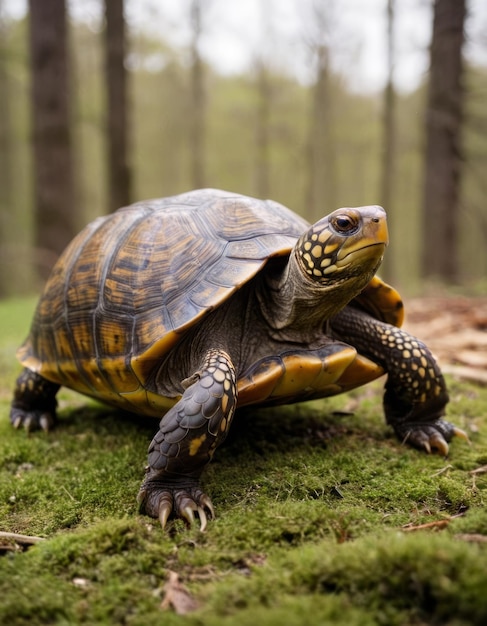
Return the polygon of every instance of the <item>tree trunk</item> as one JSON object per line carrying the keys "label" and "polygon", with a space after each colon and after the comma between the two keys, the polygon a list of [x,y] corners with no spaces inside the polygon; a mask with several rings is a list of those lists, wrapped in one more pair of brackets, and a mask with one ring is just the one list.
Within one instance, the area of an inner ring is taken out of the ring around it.
{"label": "tree trunk", "polygon": [[206,97],[204,85],[204,71],[203,64],[199,50],[199,43],[202,30],[201,9],[201,0],[192,0],[191,7],[192,38],[191,51],[191,81],[190,128],[191,174],[193,189],[205,187],[205,129],[206,107]]}
{"label": "tree trunk", "polygon": [[39,260],[39,273],[42,278],[46,278],[54,261],[74,235],[77,230],[70,125],[66,8],[64,0],[29,0],[30,14],[30,45],[32,80],[32,124],[34,156],[34,221],[36,253]]}
{"label": "tree trunk", "polygon": [[461,153],[460,140],[464,94],[462,79],[463,66],[462,53],[466,7],[466,0],[435,0],[429,88],[426,121],[426,166],[423,202],[423,225],[424,245],[422,261],[423,275],[452,284],[457,281],[459,263],[458,250],[459,242],[457,222],[459,210],[459,198],[461,167]]}
{"label": "tree trunk", "polygon": [[335,209],[335,165],[334,142],[332,132],[332,124],[331,101],[329,83],[329,73],[328,50],[324,44],[316,47],[317,63],[317,72],[316,81],[312,91],[312,100],[308,142],[308,184],[306,202],[307,218],[313,222]]}
{"label": "tree trunk", "polygon": [[[388,69],[386,86],[384,91],[383,108],[382,164],[381,169],[380,203],[388,213],[389,230],[394,233],[393,197],[395,166],[395,146],[396,142],[395,121],[396,97],[393,80],[394,62],[394,0],[388,0],[387,5],[387,65]],[[393,282],[395,278],[394,249],[387,256],[381,273],[387,281]]]}
{"label": "tree trunk", "polygon": [[270,86],[269,73],[263,60],[259,60],[257,70],[257,104],[256,127],[256,195],[260,198],[269,198],[269,156],[270,132],[269,128],[270,124],[271,91]]}
{"label": "tree trunk", "polygon": [[[10,82],[7,67],[6,27],[2,17],[2,2],[0,2],[0,267],[5,268],[12,250],[9,245],[10,221],[12,214],[12,151],[10,91]],[[0,297],[5,296],[9,291],[10,272],[0,271]]]}
{"label": "tree trunk", "polygon": [[127,82],[127,72],[124,65],[126,49],[124,6],[123,0],[105,0],[106,30],[105,34],[107,101],[108,166],[109,178],[109,210],[113,211],[130,203],[131,199],[131,172],[128,155],[129,151],[129,132]]}

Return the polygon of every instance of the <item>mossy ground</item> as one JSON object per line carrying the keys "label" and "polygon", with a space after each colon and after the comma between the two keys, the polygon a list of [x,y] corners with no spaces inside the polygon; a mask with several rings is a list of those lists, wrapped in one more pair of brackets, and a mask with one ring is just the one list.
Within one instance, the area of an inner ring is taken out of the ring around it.
{"label": "mossy ground", "polygon": [[[449,380],[452,397],[448,418],[469,432],[472,446],[459,439],[451,444],[450,459],[428,456],[401,445],[383,422],[381,405],[381,382],[329,401],[263,411],[249,411],[239,419],[231,435],[205,474],[204,483],[218,514],[204,535],[175,521],[164,534],[154,521],[138,514],[135,498],[144,470],[147,446],[157,426],[153,421],[120,415],[68,391],[60,392],[60,424],[50,435],[12,430],[7,417],[12,387],[19,369],[13,356],[29,325],[34,301],[0,302],[0,530],[42,536],[47,539],[24,552],[11,552],[0,558],[0,624],[24,624],[233,625],[376,624],[487,624],[487,546],[476,535],[487,535],[487,474],[471,474],[472,470],[487,464],[487,389]],[[186,597],[196,610],[180,616],[162,601],[172,595],[176,607],[183,611]],[[449,519],[445,526],[407,532],[406,527]],[[176,597],[167,582],[174,571],[185,590]]]}

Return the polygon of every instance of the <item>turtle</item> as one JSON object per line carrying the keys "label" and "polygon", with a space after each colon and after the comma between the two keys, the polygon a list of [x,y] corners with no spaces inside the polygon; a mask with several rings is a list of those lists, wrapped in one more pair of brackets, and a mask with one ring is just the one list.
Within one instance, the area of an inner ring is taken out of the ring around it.
{"label": "turtle", "polygon": [[23,367],[15,386],[10,416],[13,427],[52,429],[56,422],[56,393],[62,385],[129,412],[160,419],[159,428],[148,448],[148,462],[138,495],[139,511],[159,520],[164,529],[170,516],[206,529],[208,519],[214,517],[214,506],[201,485],[200,476],[229,431],[237,407],[281,405],[321,398],[345,392],[387,374],[383,404],[386,420],[401,440],[426,451],[447,454],[451,437],[467,435],[443,418],[449,398],[446,383],[435,359],[425,344],[401,328],[405,311],[399,292],[376,276],[388,242],[386,211],[377,205],[337,209],[312,225],[282,204],[215,189],[199,189],[170,197],[138,202],[91,222],[77,235],[57,261],[40,298],[28,337],[17,353]]}

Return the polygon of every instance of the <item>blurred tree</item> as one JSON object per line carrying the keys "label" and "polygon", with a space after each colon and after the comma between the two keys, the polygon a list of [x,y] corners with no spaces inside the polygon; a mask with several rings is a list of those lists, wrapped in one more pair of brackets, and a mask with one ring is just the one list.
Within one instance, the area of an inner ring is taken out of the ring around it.
{"label": "blurred tree", "polygon": [[316,0],[312,4],[312,13],[308,28],[308,43],[315,67],[315,78],[311,93],[311,109],[309,117],[308,144],[307,148],[308,156],[308,185],[306,194],[305,203],[307,213],[306,217],[313,222],[335,207],[336,187],[336,175],[335,144],[333,131],[334,119],[333,121],[329,36],[332,19],[330,15],[333,6],[322,0]]}
{"label": "blurred tree", "polygon": [[260,0],[260,11],[263,35],[254,61],[256,96],[255,134],[255,196],[268,199],[270,191],[270,150],[271,146],[270,127],[272,99],[271,71],[269,65],[269,60],[274,53],[273,46],[275,39],[273,30],[272,11],[270,0]]}
{"label": "blurred tree", "polygon": [[[379,197],[385,160],[382,150],[384,136],[383,93],[358,93],[341,70],[358,61],[354,35],[348,29],[342,4],[328,0],[302,0],[298,15],[305,17],[305,36],[292,40],[282,18],[288,14],[281,3],[268,1],[270,28],[262,26],[263,40],[254,48],[254,61],[263,60],[266,74],[260,81],[261,92],[270,96],[259,102],[258,65],[238,76],[223,75],[209,65],[201,64],[202,85],[212,88],[203,99],[203,108],[195,109],[189,48],[178,44],[172,34],[164,39],[164,28],[175,27],[179,33],[192,32],[189,8],[193,0],[186,0],[180,23],[168,23],[162,3],[151,3],[151,12],[131,24],[129,62],[134,133],[130,153],[133,169],[132,188],[136,197],[155,197],[184,191],[194,185],[193,112],[202,115],[204,176],[213,185],[249,194],[268,195],[313,220],[337,206],[389,203]],[[76,162],[76,192],[82,191],[82,216],[72,215],[78,225],[100,214],[107,201],[107,166],[105,38],[99,24],[103,14],[90,11],[72,13],[70,48],[74,51],[76,86],[73,90],[73,74],[69,75],[72,95],[72,140]],[[28,19],[9,19],[6,46],[10,112],[1,116],[0,127],[8,128],[13,156],[0,171],[15,191],[7,213],[2,213],[1,235],[10,246],[1,269],[18,293],[27,281],[16,273],[31,269],[28,261],[33,239],[32,142],[27,142],[31,130],[27,41]],[[394,281],[403,291],[419,287],[421,258],[418,233],[425,231],[421,211],[424,135],[425,84],[409,95],[396,91],[395,124],[396,141],[391,244],[386,258],[394,257]],[[486,132],[487,74],[483,65],[466,67],[468,85],[462,134],[466,162],[462,172],[462,218],[458,226],[461,242],[459,266],[472,285],[486,277],[485,211],[487,147]],[[200,0],[198,50],[211,28],[226,28],[219,14],[220,3]],[[298,80],[287,55],[291,49],[297,61],[308,52],[306,80]],[[311,179],[317,183],[314,192],[324,198],[316,204],[314,217],[303,200],[311,193]],[[318,98],[319,58],[322,62],[323,90]],[[311,149],[313,145],[316,169],[310,174]],[[60,165],[56,183],[66,181]],[[35,8],[41,9],[50,4],[38,1]],[[429,225],[426,232],[432,238],[434,229]],[[91,6],[104,7],[98,0]],[[473,18],[467,25],[472,33]]]}
{"label": "blurred tree", "polygon": [[268,198],[270,185],[270,120],[271,98],[271,86],[270,82],[269,71],[263,59],[257,61],[256,76],[257,104],[255,126],[256,145],[255,188],[255,195],[260,198]]}
{"label": "blurred tree", "polygon": [[[387,0],[387,79],[383,97],[382,146],[381,180],[379,197],[381,205],[387,210],[390,231],[394,234],[394,225],[393,196],[395,189],[394,181],[395,169],[396,130],[395,123],[396,96],[394,86],[394,10],[395,0]],[[394,264],[395,254],[389,254],[382,270],[383,277],[390,282],[394,282],[396,275]]]}
{"label": "blurred tree", "polygon": [[76,188],[79,210],[78,218],[80,228],[103,213],[108,211],[109,182],[107,116],[107,99],[105,39],[102,27],[104,14],[101,3],[96,23],[71,22],[70,28],[71,70],[70,81],[74,98],[72,115],[73,119],[72,134],[73,146],[75,150],[76,176]]}
{"label": "blurred tree", "polygon": [[461,236],[460,265],[462,273],[461,280],[473,285],[479,284],[482,293],[487,293],[487,213],[485,203],[487,196],[487,126],[487,67],[467,67],[466,82],[465,120],[462,130],[462,142],[464,146],[464,167],[462,171],[462,218],[460,222]]}
{"label": "blurred tree", "polygon": [[192,182],[193,188],[200,188],[205,186],[205,167],[206,103],[206,95],[204,81],[204,70],[203,61],[200,54],[200,41],[202,33],[202,10],[203,0],[191,0],[191,27],[192,31],[191,52],[191,91],[190,126],[191,135],[190,139]]}
{"label": "blurred tree", "polygon": [[126,44],[124,10],[124,0],[105,0],[105,15],[106,19],[105,40],[106,60],[105,67],[107,91],[107,123],[109,190],[109,210],[113,211],[130,203],[131,197],[131,169],[129,163],[129,123],[127,85],[127,72],[125,67],[126,49]]}
{"label": "blurred tree", "polygon": [[[8,47],[7,43],[8,29],[3,11],[3,0],[0,0],[0,265],[4,268],[7,261],[9,252],[9,226],[8,222],[11,215],[12,191],[12,159],[13,145],[11,129],[12,125],[11,118],[10,79],[7,68],[8,58]],[[0,298],[9,292],[9,284],[10,276],[3,270],[0,274]]]}
{"label": "blurred tree", "polygon": [[425,236],[422,259],[422,269],[425,276],[439,279],[447,283],[455,283],[459,276],[459,254],[458,218],[460,207],[459,199],[462,153],[460,144],[464,95],[462,50],[464,41],[464,29],[466,10],[466,0],[435,0],[434,7],[433,32],[430,54],[430,72],[426,124],[426,155],[423,206],[423,232]]}
{"label": "blurred tree", "polygon": [[70,94],[68,76],[68,62],[66,8],[64,0],[29,0],[30,14],[31,89],[32,97],[32,122],[34,157],[34,190],[35,194],[34,213],[35,243],[40,275],[46,278],[54,261],[76,232],[76,215],[70,122]]}
{"label": "blurred tree", "polygon": [[[187,68],[180,64],[174,52],[164,47],[163,43],[140,35],[131,41],[131,56],[135,55],[139,66],[132,74],[134,99],[133,115],[135,128],[133,161],[135,194],[139,197],[157,197],[174,194],[191,188],[188,117],[190,108],[188,103]],[[151,63],[155,59],[160,60],[161,68],[157,71],[152,70]]]}

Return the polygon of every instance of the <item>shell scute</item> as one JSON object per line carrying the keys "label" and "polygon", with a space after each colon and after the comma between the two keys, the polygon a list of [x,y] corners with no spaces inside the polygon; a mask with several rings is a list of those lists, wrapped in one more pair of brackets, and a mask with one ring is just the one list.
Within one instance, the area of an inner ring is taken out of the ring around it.
{"label": "shell scute", "polygon": [[207,281],[217,286],[231,288],[239,286],[247,280],[249,273],[253,275],[257,273],[262,265],[262,261],[242,260],[224,258],[207,272],[205,277]]}
{"label": "shell scute", "polygon": [[206,279],[195,285],[191,293],[191,300],[193,304],[201,309],[207,308],[209,302],[221,302],[228,296],[229,288],[221,285],[210,282]]}
{"label": "shell scute", "polygon": [[183,293],[178,297],[173,299],[167,308],[170,320],[170,329],[176,329],[180,332],[184,331],[189,326],[196,322],[209,309],[208,305],[200,306],[196,305],[190,298],[187,293]]}

